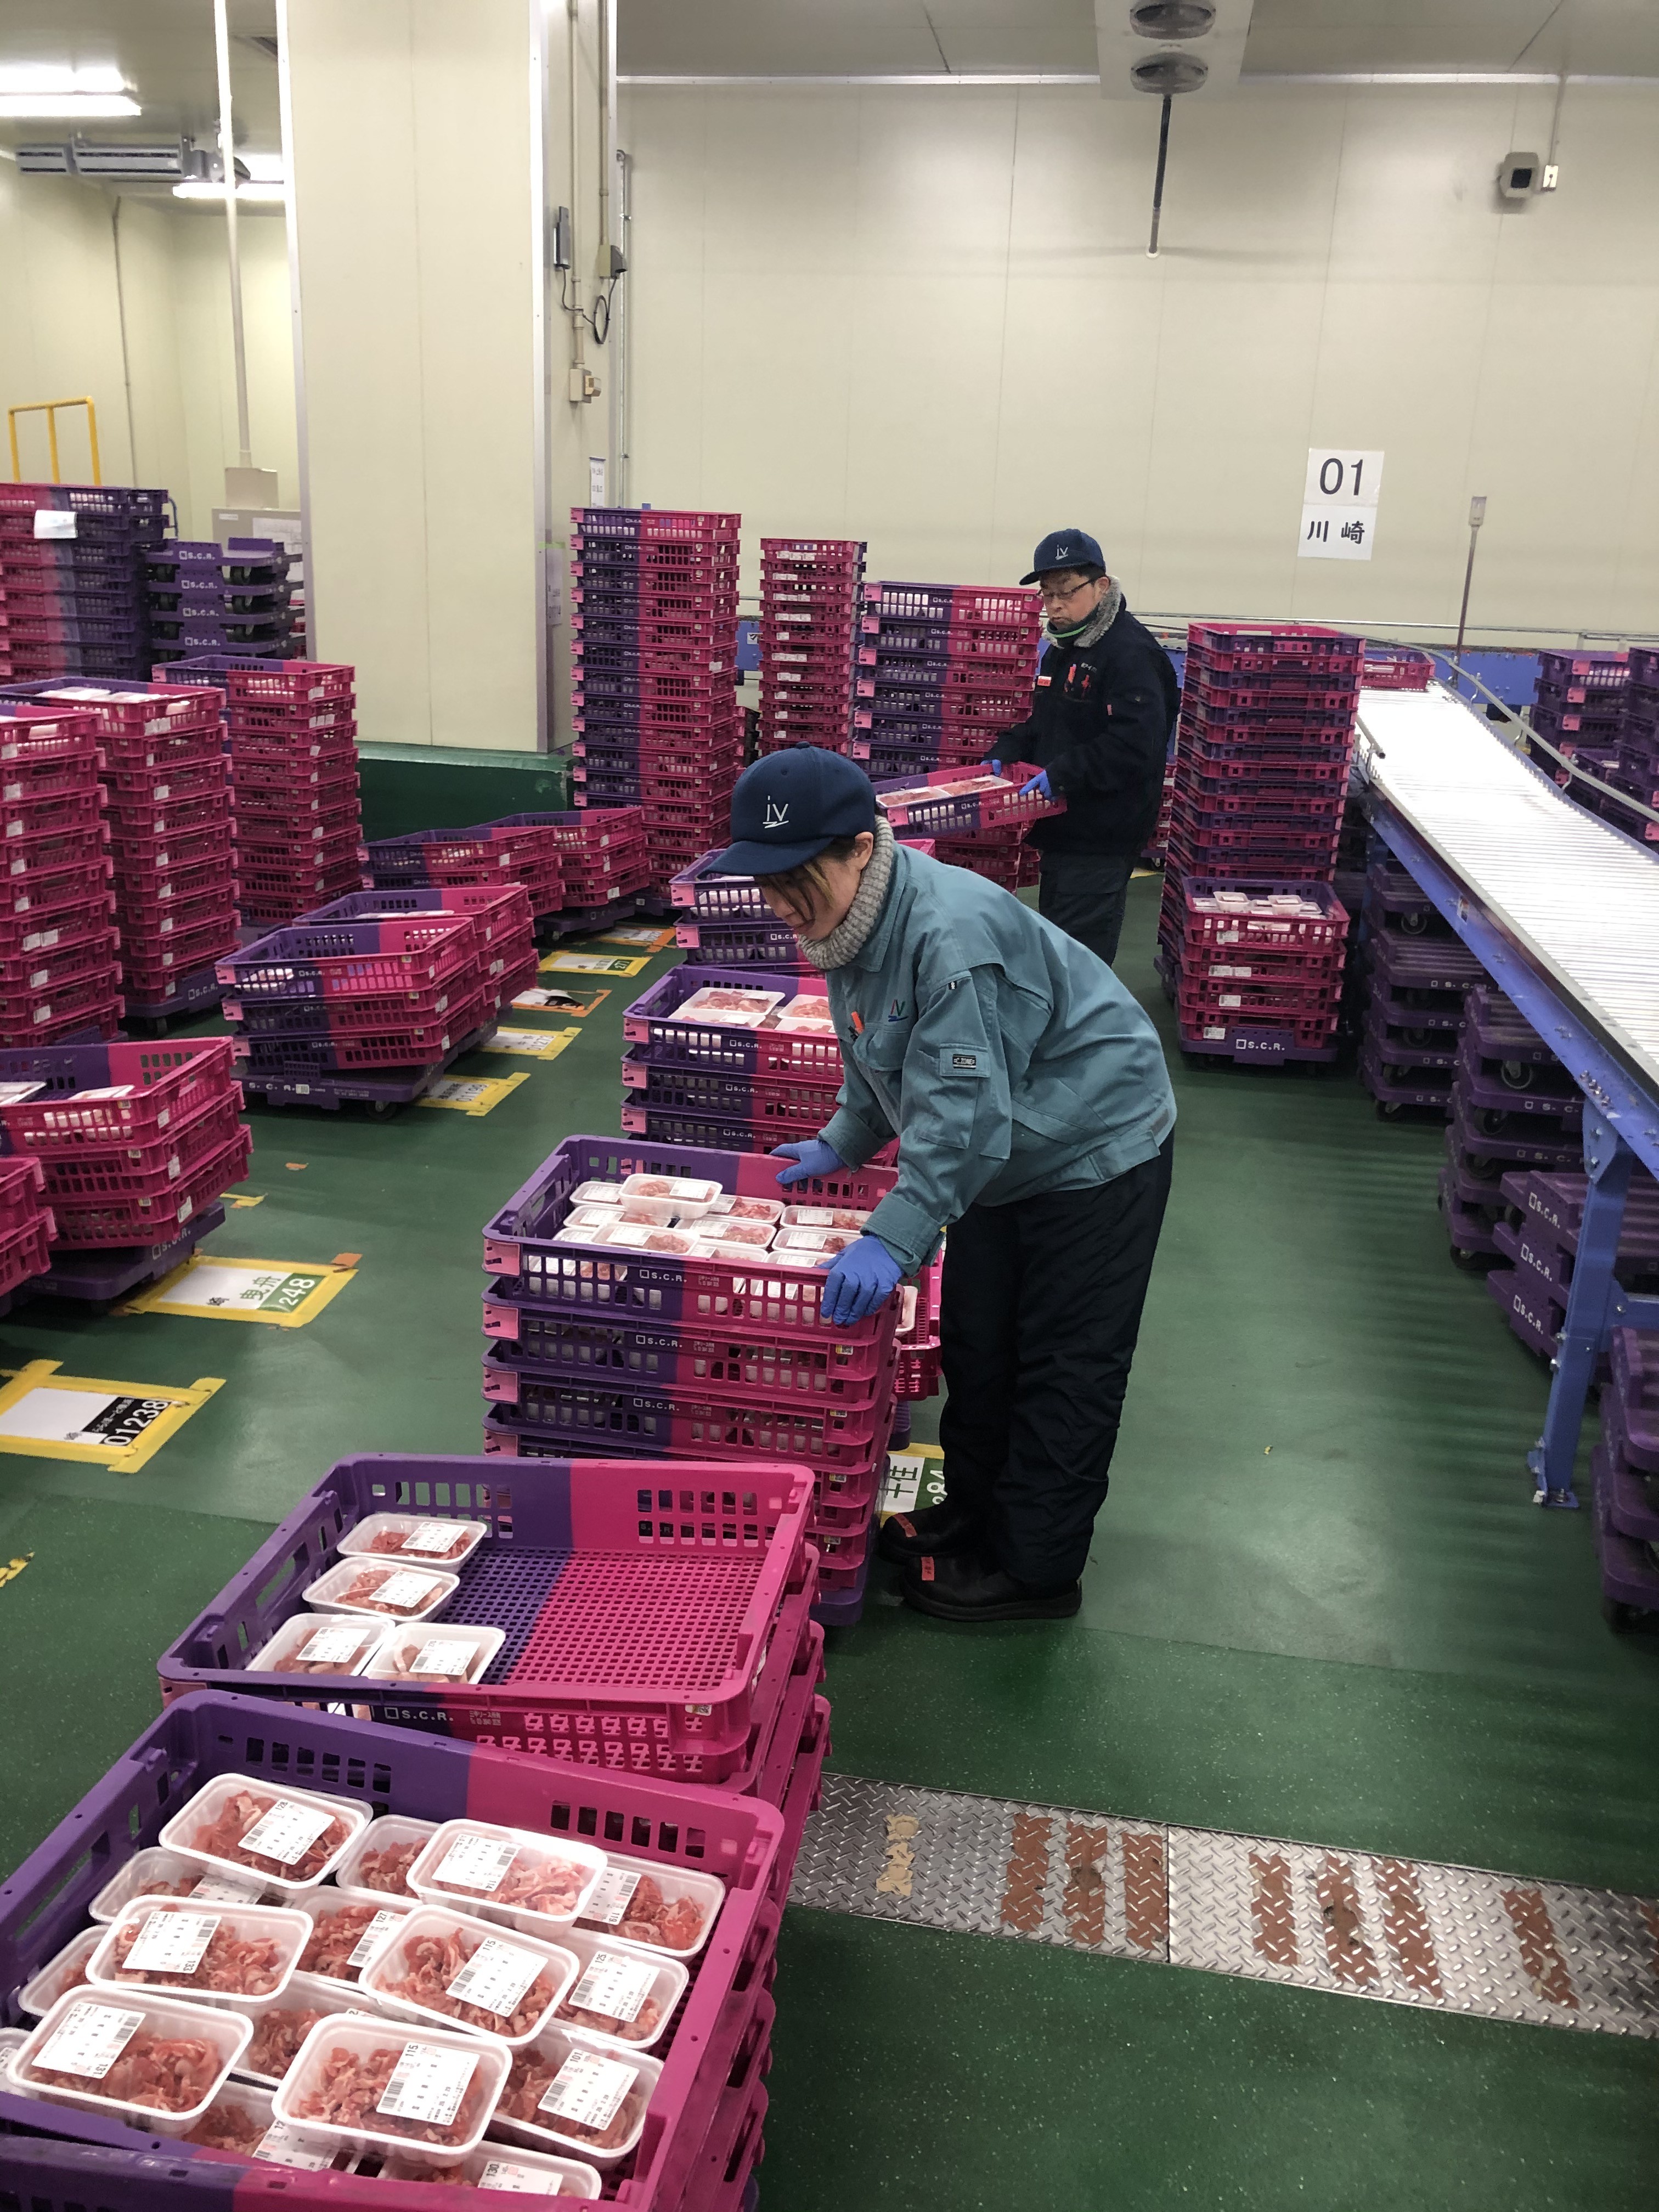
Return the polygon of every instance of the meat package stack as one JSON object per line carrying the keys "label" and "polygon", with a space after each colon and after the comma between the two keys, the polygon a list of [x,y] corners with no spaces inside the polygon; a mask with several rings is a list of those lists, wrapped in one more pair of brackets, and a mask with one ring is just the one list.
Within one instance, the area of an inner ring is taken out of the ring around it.
{"label": "meat package stack", "polygon": [[9,682],[19,684],[73,672],[99,678],[143,678],[150,666],[146,555],[163,539],[168,500],[163,490],[120,487],[0,483],[0,596],[4,615],[3,644]]}
{"label": "meat package stack", "polygon": [[[0,1974],[21,2002],[0,2099],[7,2184],[34,2203],[84,2199],[90,2142],[108,2212],[287,2191],[295,2203],[427,2204],[429,2184],[613,2203],[623,2212],[754,2212],[775,2009],[777,1930],[829,1742],[811,1476],[772,1458],[598,1459],[586,1449],[507,1470],[487,1458],[371,1457],[339,1462],[159,1662],[162,1715],[22,1865],[0,1899]],[[151,2141],[168,2136],[162,2179]]]}
{"label": "meat package stack", "polygon": [[[994,754],[1000,732],[1030,715],[1041,638],[1041,601],[1036,591],[884,581],[864,586],[852,750],[866,764],[873,782],[915,780],[939,769],[976,766]],[[1036,857],[1021,850],[1022,829],[936,845],[937,858],[974,868],[1012,889],[1036,879]]]}
{"label": "meat package stack", "polygon": [[[1622,652],[1546,650],[1539,654],[1539,674],[1529,715],[1531,728],[1559,754],[1604,782],[1619,769],[1624,701],[1630,678],[1629,655]],[[1541,767],[1579,803],[1595,811],[1602,806],[1603,795],[1572,775],[1540,747],[1530,749]]]}
{"label": "meat package stack", "polygon": [[292,649],[287,551],[276,540],[232,538],[222,546],[216,541],[172,540],[149,551],[148,571],[153,656],[157,664],[200,655],[238,655],[284,659]]}
{"label": "meat package stack", "polygon": [[[1629,656],[1627,684],[1624,694],[1616,767],[1603,779],[1651,810],[1659,811],[1659,647],[1632,647]],[[1659,826],[1609,803],[1605,809],[1608,819],[1648,842],[1659,842]]]}
{"label": "meat package stack", "polygon": [[521,885],[507,883],[416,892],[359,891],[298,922],[276,930],[219,964],[225,1016],[235,1031],[235,1054],[246,1087],[271,1103],[301,1103],[333,1109],[349,1100],[386,1109],[419,1097],[453,1059],[494,1028],[501,1006],[534,975],[535,963],[527,900]]}
{"label": "meat package stack", "polygon": [[375,889],[429,887],[500,887],[516,884],[524,890],[534,924],[562,910],[565,899],[562,840],[563,815],[526,813],[464,828],[428,830],[371,843],[367,849],[368,872]]}
{"label": "meat package stack", "polygon": [[802,742],[844,755],[850,748],[855,650],[860,635],[865,543],[852,540],[763,538],[762,544],[758,750],[766,753]]}
{"label": "meat package stack", "polygon": [[223,1222],[222,1193],[246,1178],[253,1140],[239,1119],[242,1094],[233,1079],[231,1044],[223,1038],[196,1038],[156,1046],[121,1041],[51,1045],[0,1052],[0,1115],[7,1154],[37,1163],[57,1231],[46,1289],[88,1298],[107,1298],[177,1263],[192,1243]]}
{"label": "meat package stack", "polygon": [[1360,639],[1322,628],[1193,623],[1189,627],[1158,957],[1159,977],[1176,1006],[1182,1050],[1262,1063],[1334,1059],[1349,918],[1330,888],[1339,845],[1364,646]]}
{"label": "meat package stack", "polygon": [[235,827],[220,690],[133,681],[116,686],[70,680],[32,687],[32,696],[43,706],[55,702],[89,714],[96,727],[113,870],[126,1021],[161,1022],[216,1004],[216,963],[237,940],[239,917]]}
{"label": "meat package stack", "polygon": [[714,512],[578,508],[572,511],[573,621],[572,696],[578,805],[638,805],[644,816],[653,887],[660,887],[726,837],[731,793],[743,763],[743,723],[735,686],[739,516]]}
{"label": "meat package stack", "polygon": [[355,670],[351,665],[221,653],[194,656],[157,668],[166,682],[214,687],[224,692],[234,779],[240,904],[244,922],[263,927],[289,921],[365,884],[356,733]]}
{"label": "meat package stack", "polygon": [[[1601,1438],[1592,1455],[1595,1529],[1606,1617],[1617,1628],[1631,1625],[1632,1613],[1659,1612],[1659,1333],[1621,1328],[1613,1331],[1609,1353],[1610,1376],[1601,1392]],[[1646,1203],[1639,1231],[1640,1254],[1627,1263],[1622,1246],[1617,1279],[1628,1289],[1659,1290],[1659,1218]],[[1626,1204],[1627,1236],[1635,1188]],[[1650,1182],[1642,1195],[1650,1201],[1654,1193]]]}
{"label": "meat package stack", "polygon": [[0,700],[0,775],[9,854],[3,899],[0,901],[0,1042],[9,1048],[115,1033],[123,1011],[107,829],[103,817],[97,724],[85,711]]}
{"label": "meat package stack", "polygon": [[777,1184],[777,1163],[750,1152],[632,1138],[568,1139],[485,1230],[485,1452],[523,1458],[580,1456],[598,1451],[730,1462],[783,1460],[811,1468],[815,1483],[810,1537],[821,1555],[820,1618],[830,1623],[857,1618],[870,1559],[873,1508],[894,1425],[901,1327],[915,1328],[933,1277],[848,1330],[833,1329],[818,1311],[825,1260],[851,1240],[894,1179],[892,1168],[875,1164],[786,1191]]}

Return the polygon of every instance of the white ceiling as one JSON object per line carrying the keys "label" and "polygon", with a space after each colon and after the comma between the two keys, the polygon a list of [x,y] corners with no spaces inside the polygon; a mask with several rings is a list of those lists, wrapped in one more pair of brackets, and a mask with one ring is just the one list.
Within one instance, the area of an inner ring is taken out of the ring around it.
{"label": "white ceiling", "polygon": [[[628,74],[804,75],[1018,72],[1092,73],[1097,65],[1092,0],[618,0],[619,65]],[[1659,0],[1255,0],[1243,64],[1246,74],[1329,72],[1571,70],[1590,74],[1659,75]]]}
{"label": "white ceiling", "polygon": [[[139,118],[88,123],[83,134],[100,143],[137,143],[188,135],[204,144],[217,134],[217,96],[211,0],[0,0],[0,62],[118,65],[143,112]],[[275,40],[275,0],[229,0],[234,128],[238,148],[271,153],[281,148],[275,58],[252,42],[258,38]],[[0,144],[52,143],[69,137],[74,126],[58,121],[0,121]]]}

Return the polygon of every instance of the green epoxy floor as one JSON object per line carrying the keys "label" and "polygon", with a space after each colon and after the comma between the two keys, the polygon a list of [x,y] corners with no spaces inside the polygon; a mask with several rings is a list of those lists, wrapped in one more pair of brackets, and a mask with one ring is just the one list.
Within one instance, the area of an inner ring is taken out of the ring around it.
{"label": "green epoxy floor", "polygon": [[[860,1627],[830,1638],[836,1765],[866,1775],[1438,1858],[1650,1893],[1659,1883],[1659,1639],[1615,1640],[1601,1624],[1588,1520],[1533,1510],[1523,1455],[1539,1429],[1548,1377],[1509,1334],[1480,1280],[1451,1268],[1433,1203],[1441,1129],[1382,1125],[1351,1079],[1188,1069],[1174,1062],[1182,1111],[1175,1187],[1113,1481],[1076,1622],[964,1632],[902,1610],[882,1573]],[[1011,2206],[1469,2208],[1474,2212],[1650,2205],[1659,2143],[1659,2050],[1610,2037],[1467,2021],[985,1938],[952,1937],[795,1910],[786,1920],[763,2200],[771,2212]],[[674,955],[614,989],[563,1057],[545,1066],[482,1055],[462,1073],[532,1074],[485,1120],[421,1108],[386,1124],[319,1114],[255,1114],[254,1209],[233,1214],[210,1249],[277,1261],[362,1253],[359,1278],[307,1329],[27,1309],[0,1323],[0,1365],[54,1358],[69,1371],[142,1382],[223,1376],[227,1386],[137,1475],[0,1455],[0,1558],[30,1560],[1,1590],[1,1860],[15,1863],[155,1713],[154,1657],[333,1460],[351,1450],[469,1451],[478,1446],[478,1228],[564,1133],[616,1128],[621,1011]],[[1121,969],[1170,1035],[1150,964],[1158,884],[1135,885]]]}

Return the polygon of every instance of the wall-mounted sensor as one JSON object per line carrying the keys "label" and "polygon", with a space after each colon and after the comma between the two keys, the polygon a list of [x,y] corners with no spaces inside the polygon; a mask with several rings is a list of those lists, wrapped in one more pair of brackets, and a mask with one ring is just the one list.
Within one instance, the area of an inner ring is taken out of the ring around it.
{"label": "wall-mounted sensor", "polygon": [[567,206],[560,206],[555,210],[550,237],[550,265],[555,269],[568,270],[573,265],[573,247],[571,211]]}
{"label": "wall-mounted sensor", "polygon": [[1504,158],[1497,171],[1497,184],[1500,196],[1506,200],[1517,201],[1528,198],[1539,189],[1543,167],[1542,157],[1535,153],[1511,152]]}

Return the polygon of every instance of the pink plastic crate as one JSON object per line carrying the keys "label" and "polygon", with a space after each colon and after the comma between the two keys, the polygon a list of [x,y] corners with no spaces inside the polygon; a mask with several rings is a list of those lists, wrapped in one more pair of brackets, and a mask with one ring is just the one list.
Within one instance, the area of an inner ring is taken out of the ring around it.
{"label": "pink plastic crate", "polygon": [[214,1199],[230,1186],[246,1179],[252,1147],[252,1132],[238,1125],[225,1141],[156,1195],[54,1197],[53,1208],[61,1242],[73,1246],[107,1248],[170,1242]]}
{"label": "pink plastic crate", "polygon": [[828,1000],[823,976],[775,975],[764,970],[729,971],[687,964],[669,972],[623,1012],[623,1038],[629,1045],[649,1045],[653,1066],[677,1066],[772,1080],[805,1079],[839,1088],[843,1072],[840,1047],[834,1036],[803,1036],[674,1018],[677,1010],[699,989],[722,985],[782,994],[786,1000],[799,995]]}
{"label": "pink plastic crate", "polygon": [[961,768],[940,769],[915,778],[877,781],[875,790],[895,830],[907,827],[936,836],[960,836],[977,830],[1000,827],[1012,829],[1065,811],[1064,801],[1044,800],[1039,793],[1023,794],[1022,787],[1037,771],[1018,763],[1007,763],[999,787],[955,798],[946,795],[902,799],[888,796],[921,786],[942,787],[968,781],[968,772]]}

